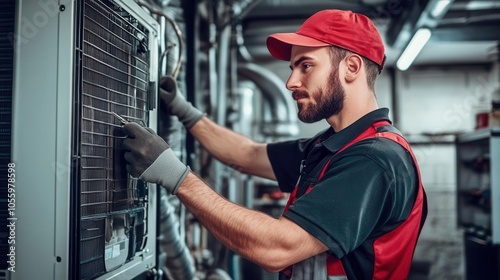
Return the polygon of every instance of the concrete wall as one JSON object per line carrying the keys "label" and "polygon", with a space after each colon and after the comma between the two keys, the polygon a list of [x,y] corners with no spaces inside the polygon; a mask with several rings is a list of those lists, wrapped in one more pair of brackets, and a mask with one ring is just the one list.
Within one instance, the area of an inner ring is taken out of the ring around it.
{"label": "concrete wall", "polygon": [[[427,222],[421,237],[423,239],[445,241],[458,241],[461,236],[457,233],[455,195],[456,183],[455,148],[453,134],[475,130],[475,114],[487,108],[490,101],[490,91],[488,85],[489,74],[488,69],[480,68],[453,68],[449,69],[428,69],[409,71],[398,75],[398,100],[397,104],[400,115],[398,126],[409,138],[417,156],[422,172],[422,178],[428,194],[429,204],[429,214]],[[428,137],[421,137],[424,133]]]}
{"label": "concrete wall", "polygon": [[[400,128],[410,139],[414,139],[412,146],[417,156],[428,198],[429,214],[415,253],[415,260],[431,263],[430,274],[430,279],[464,279],[464,265],[462,235],[461,229],[457,226],[456,207],[456,153],[453,134],[475,130],[475,114],[489,109],[492,90],[489,69],[481,67],[446,68],[420,69],[398,74],[398,100],[397,104],[400,115],[398,123]],[[423,133],[429,137],[421,137]]]}

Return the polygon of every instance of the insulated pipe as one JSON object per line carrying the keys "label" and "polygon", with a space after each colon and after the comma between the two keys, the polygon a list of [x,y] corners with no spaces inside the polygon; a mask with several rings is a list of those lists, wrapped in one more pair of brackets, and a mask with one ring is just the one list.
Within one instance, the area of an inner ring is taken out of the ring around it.
{"label": "insulated pipe", "polygon": [[229,60],[231,30],[231,26],[227,26],[223,29],[220,32],[218,43],[218,62],[219,74],[218,81],[217,92],[211,92],[211,94],[215,94],[217,97],[217,104],[214,104],[216,109],[216,122],[220,125],[225,126],[226,122],[227,112],[227,105],[228,93],[227,84]]}
{"label": "insulated pipe", "polygon": [[161,234],[159,237],[160,245],[167,254],[166,263],[166,268],[169,279],[179,280],[190,279],[195,279],[195,269],[193,260],[187,247],[183,239],[180,238],[179,229],[179,220],[174,208],[168,201],[168,197],[164,188],[160,188],[161,197],[160,210],[160,230]]}
{"label": "insulated pipe", "polygon": [[[151,13],[165,18],[172,26],[178,39],[179,46],[178,51],[178,57],[177,61],[176,66],[172,74],[173,78],[177,78],[183,61],[184,48],[183,35],[179,27],[173,18],[162,11],[158,9],[153,8],[150,4],[142,1],[136,2],[141,6],[146,8]],[[162,53],[160,60],[161,62],[164,56],[168,54],[168,47],[166,52]]]}
{"label": "insulated pipe", "polygon": [[[174,207],[169,200],[170,197],[164,188],[160,188],[159,196],[159,234],[158,239],[161,249],[166,255],[165,263],[160,263],[160,268],[164,269],[169,279],[196,279],[194,261],[184,240],[184,219],[184,207],[180,207],[181,216],[177,214]],[[160,70],[159,75],[172,75],[177,81],[180,88],[184,88],[185,84],[183,79],[183,75],[179,75],[183,64],[183,56],[184,50],[183,33],[174,18],[182,17],[182,14],[177,13],[178,9],[169,9],[174,14],[171,16],[159,9],[155,9],[151,6],[141,1],[141,5],[160,17],[159,21],[161,26],[163,43],[161,46],[162,54],[159,60]],[[159,135],[167,141],[178,157],[182,157],[182,147],[183,143],[182,126],[179,122],[172,122],[172,117],[159,112],[160,116],[159,121]],[[166,21],[169,22],[172,28],[167,27]]]}
{"label": "insulated pipe", "polygon": [[261,0],[241,0],[239,1],[234,1],[231,5],[231,13],[232,11],[231,17],[229,17],[221,23],[219,27],[224,27],[231,23],[231,22],[240,21],[245,17],[247,13],[255,7]]}
{"label": "insulated pipe", "polygon": [[250,80],[256,84],[262,92],[264,98],[270,105],[272,109],[271,111],[272,121],[271,123],[263,124],[263,134],[267,136],[294,136],[298,134],[299,130],[296,119],[295,106],[289,96],[290,95],[283,81],[273,72],[263,67],[253,63],[247,62],[238,64],[238,75],[239,75]]}

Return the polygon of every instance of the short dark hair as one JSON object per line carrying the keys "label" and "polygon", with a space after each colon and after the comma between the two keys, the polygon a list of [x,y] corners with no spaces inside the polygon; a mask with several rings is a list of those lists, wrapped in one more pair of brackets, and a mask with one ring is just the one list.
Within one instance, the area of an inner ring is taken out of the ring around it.
{"label": "short dark hair", "polygon": [[[380,72],[380,67],[374,62],[360,55],[364,63],[367,77],[367,81],[368,87],[372,90],[374,90],[375,81],[377,77]],[[347,50],[339,47],[335,46],[332,45],[330,49],[330,55],[334,63],[338,63],[349,54],[352,54],[353,52]]]}

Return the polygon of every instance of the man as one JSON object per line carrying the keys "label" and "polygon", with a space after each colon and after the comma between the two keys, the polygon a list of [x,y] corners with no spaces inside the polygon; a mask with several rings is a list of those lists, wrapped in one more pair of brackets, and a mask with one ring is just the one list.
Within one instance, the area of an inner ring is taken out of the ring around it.
{"label": "man", "polygon": [[378,31],[368,17],[348,11],[326,10],[314,14],[294,33],[272,34],[267,41],[267,46],[273,57],[290,61],[291,74],[286,84],[298,106],[298,118],[305,122],[315,122],[325,118],[331,127],[312,138],[271,144],[256,143],[223,127],[217,125],[178,94],[173,78],[165,77],[160,80],[162,102],[182,121],[192,135],[217,159],[243,172],[277,180],[282,191],[293,192],[282,216],[276,219],[262,213],[233,204],[217,194],[177,159],[164,141],[154,133],[133,124],[124,125],[124,130],[129,137],[124,142],[127,169],[132,175],[163,186],[176,195],[210,232],[229,248],[269,271],[280,271],[283,279],[403,279],[407,277],[418,236],[425,220],[426,204],[417,164],[407,143],[390,124],[387,109],[379,109],[374,92],[375,79],[382,69],[385,57],[384,46]]}

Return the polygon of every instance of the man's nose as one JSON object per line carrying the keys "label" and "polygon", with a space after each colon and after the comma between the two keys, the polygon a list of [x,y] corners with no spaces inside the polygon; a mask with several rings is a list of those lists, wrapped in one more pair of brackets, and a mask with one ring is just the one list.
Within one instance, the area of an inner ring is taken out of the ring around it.
{"label": "man's nose", "polygon": [[291,91],[295,90],[301,87],[301,83],[297,73],[294,71],[292,71],[286,83],[286,88]]}

